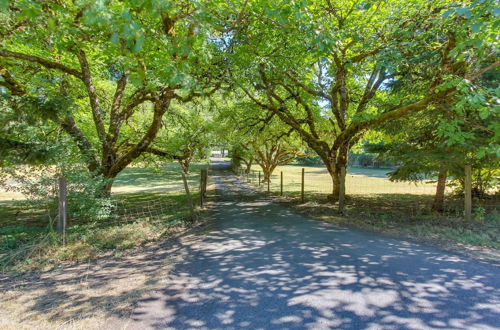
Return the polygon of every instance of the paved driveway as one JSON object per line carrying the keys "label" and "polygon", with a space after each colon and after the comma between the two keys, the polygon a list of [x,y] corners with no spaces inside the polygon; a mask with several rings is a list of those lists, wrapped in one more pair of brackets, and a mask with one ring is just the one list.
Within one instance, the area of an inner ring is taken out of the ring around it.
{"label": "paved driveway", "polygon": [[242,185],[229,183],[235,179],[221,173],[215,177],[219,199],[210,231],[205,235],[187,237],[181,241],[184,259],[175,266],[172,272],[166,275],[169,283],[165,289],[139,301],[131,328],[214,329],[442,329],[500,329],[500,266],[472,260],[433,248],[363,232],[342,228],[303,217],[264,198],[253,195]]}

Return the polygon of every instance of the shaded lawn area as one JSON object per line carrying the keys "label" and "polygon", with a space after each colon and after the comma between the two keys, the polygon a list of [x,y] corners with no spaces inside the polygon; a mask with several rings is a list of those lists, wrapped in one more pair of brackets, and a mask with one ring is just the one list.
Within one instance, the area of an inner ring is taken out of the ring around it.
{"label": "shaded lawn area", "polygon": [[[4,202],[0,205],[0,272],[26,259],[29,265],[18,270],[36,269],[45,264],[52,264],[65,260],[87,260],[106,250],[121,251],[167,235],[171,232],[174,227],[183,226],[189,213],[179,165],[177,163],[166,164],[163,170],[159,171],[136,167],[125,169],[117,178],[112,190],[113,205],[117,208],[111,219],[98,221],[84,218],[68,218],[67,245],[64,249],[58,246],[53,224],[50,219],[54,219],[57,209],[56,205],[33,205],[26,201]],[[198,201],[199,173],[207,164],[193,164],[191,173],[188,177],[188,183],[194,200]]]}
{"label": "shaded lawn area", "polygon": [[[112,189],[112,193],[116,195],[143,192],[163,192],[179,191],[184,189],[179,164],[175,163],[167,163],[160,171],[155,171],[146,168],[134,167],[127,168],[121,172],[114,182]],[[187,179],[191,190],[198,190],[200,172],[202,168],[206,168],[207,164],[193,164],[190,168],[190,173]]]}

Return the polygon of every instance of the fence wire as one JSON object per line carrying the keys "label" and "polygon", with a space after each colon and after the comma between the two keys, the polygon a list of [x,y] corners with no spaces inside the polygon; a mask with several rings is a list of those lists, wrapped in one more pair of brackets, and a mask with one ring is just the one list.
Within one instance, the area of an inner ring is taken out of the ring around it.
{"label": "fence wire", "polygon": [[[149,199],[146,199],[142,197],[124,200],[120,199],[112,198],[106,207],[105,214],[90,216],[83,214],[79,216],[68,217],[68,227],[85,223],[98,222],[104,224],[109,224],[130,223],[139,221],[156,222],[162,222],[175,220],[182,221],[190,213],[190,209],[185,191],[182,183],[179,183],[179,192],[185,195],[180,200],[167,195]],[[189,184],[191,196],[195,205],[199,205],[199,195],[201,187],[200,183],[201,175],[195,174],[198,178],[196,184]],[[57,215],[57,203],[51,203],[48,211],[54,219]],[[207,177],[211,176],[207,166]],[[68,204],[71,204],[71,200],[68,200]],[[166,191],[170,192],[171,187]]]}

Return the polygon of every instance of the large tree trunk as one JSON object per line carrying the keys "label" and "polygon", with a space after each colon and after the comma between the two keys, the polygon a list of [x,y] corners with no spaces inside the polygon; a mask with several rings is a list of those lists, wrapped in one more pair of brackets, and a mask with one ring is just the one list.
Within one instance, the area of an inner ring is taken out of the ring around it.
{"label": "large tree trunk", "polygon": [[336,170],[334,173],[330,173],[330,174],[332,178],[332,195],[327,198],[333,202],[334,202],[338,201],[339,197],[340,187],[340,179],[341,181],[340,172],[339,174]]}
{"label": "large tree trunk", "polygon": [[328,195],[328,200],[332,201],[333,202],[337,202],[339,198],[340,187],[342,178],[340,174],[340,168],[337,163],[335,163],[330,166],[329,170],[328,170],[332,180],[332,193],[329,197]]}
{"label": "large tree trunk", "polygon": [[105,197],[110,197],[111,193],[111,191],[114,179],[110,179],[103,187],[101,193],[100,191],[100,196]]}
{"label": "large tree trunk", "polygon": [[112,189],[112,185],[113,185],[115,179],[120,172],[117,172],[111,171],[113,164],[111,161],[110,164],[108,164],[102,168],[102,169],[97,175],[102,177],[102,178],[105,182],[99,194],[100,196],[105,197],[110,197]]}
{"label": "large tree trunk", "polygon": [[345,176],[341,176],[341,171],[342,167],[347,167],[347,162],[348,148],[344,147],[339,150],[331,150],[329,154],[322,157],[322,159],[331,177],[332,181],[332,194],[327,198],[333,203],[339,201],[340,187],[343,181],[345,187]]}
{"label": "large tree trunk", "polygon": [[261,167],[263,171],[263,178],[262,182],[265,183],[270,182],[271,180],[270,178],[272,174],[272,170],[268,167],[266,166],[261,166]]}
{"label": "large tree trunk", "polygon": [[432,210],[440,212],[442,212],[444,208],[444,197],[446,184],[447,176],[447,170],[443,168],[439,171],[438,177],[436,191],[435,197],[432,206]]}

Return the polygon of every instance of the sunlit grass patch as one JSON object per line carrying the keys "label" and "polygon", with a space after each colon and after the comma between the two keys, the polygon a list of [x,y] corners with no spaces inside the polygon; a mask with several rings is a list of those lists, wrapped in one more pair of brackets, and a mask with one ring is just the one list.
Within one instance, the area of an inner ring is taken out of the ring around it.
{"label": "sunlit grass patch", "polygon": [[[377,194],[400,194],[423,195],[432,195],[435,191],[435,184],[427,181],[423,181],[418,183],[402,182],[393,182],[388,179],[387,174],[391,169],[378,169],[353,167],[348,169],[346,177],[346,194],[358,194],[362,195]],[[309,193],[331,193],[332,189],[332,179],[325,167],[314,166],[283,165],[285,166],[278,166],[271,177],[271,191],[279,191],[280,187],[280,172],[283,172],[283,190],[291,193],[300,191],[301,187],[302,173],[302,168],[305,169],[304,181],[305,191]],[[261,169],[257,166],[253,166],[252,170],[257,171]],[[252,179],[256,180],[254,173]]]}

